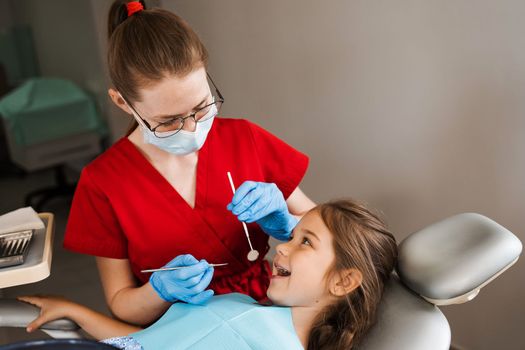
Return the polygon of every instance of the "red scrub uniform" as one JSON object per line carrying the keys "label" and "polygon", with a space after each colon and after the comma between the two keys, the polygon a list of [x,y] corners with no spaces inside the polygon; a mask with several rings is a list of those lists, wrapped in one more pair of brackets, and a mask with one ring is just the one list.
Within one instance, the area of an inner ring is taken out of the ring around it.
{"label": "red scrub uniform", "polygon": [[150,274],[143,274],[140,270],[161,267],[178,255],[191,254],[198,259],[205,259],[210,263],[229,263],[226,267],[216,267],[210,287],[218,294],[237,292],[247,294],[258,300],[265,298],[272,271],[264,258],[269,249],[268,237],[256,223],[247,224],[253,246],[260,252],[259,259],[252,263],[246,259],[250,249],[241,223],[226,207],[233,195],[226,173],[230,171],[236,188],[246,180],[275,183],[286,198],[297,188],[308,167],[309,158],[250,121],[239,119],[216,118],[205,143],[198,153],[195,205],[193,209],[127,138],[123,138],[83,169],[74,197],[65,234],[64,247],[81,253],[118,259],[129,259],[133,273],[141,285],[149,280]]}

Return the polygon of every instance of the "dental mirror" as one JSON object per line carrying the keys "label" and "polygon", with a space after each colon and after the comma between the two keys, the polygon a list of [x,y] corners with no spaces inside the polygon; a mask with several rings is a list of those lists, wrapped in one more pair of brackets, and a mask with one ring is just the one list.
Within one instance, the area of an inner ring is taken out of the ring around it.
{"label": "dental mirror", "polygon": [[248,253],[247,257],[249,261],[253,261],[257,260],[258,256],[259,256],[259,252],[257,250],[253,250],[253,249]]}
{"label": "dental mirror", "polygon": [[[246,223],[245,222],[241,222],[250,247],[250,250],[247,256],[248,261],[256,261],[259,255],[259,252],[253,248],[249,235]],[[227,174],[231,187],[233,194],[235,194],[235,189],[231,175],[229,171],[228,170]]]}

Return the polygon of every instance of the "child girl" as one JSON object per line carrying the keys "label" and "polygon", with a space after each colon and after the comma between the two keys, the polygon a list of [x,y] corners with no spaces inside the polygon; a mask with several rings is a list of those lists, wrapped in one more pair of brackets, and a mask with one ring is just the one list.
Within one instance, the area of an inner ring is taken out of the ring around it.
{"label": "child girl", "polygon": [[395,239],[378,217],[364,206],[350,200],[338,200],[319,205],[307,213],[295,228],[289,241],[276,246],[277,253],[273,262],[273,275],[267,294],[274,306],[265,306],[255,303],[253,298],[240,294],[230,294],[213,297],[205,306],[176,303],[152,326],[143,329],[114,320],[64,299],[53,297],[20,297],[19,299],[40,307],[42,314],[28,326],[28,332],[51,320],[64,317],[74,320],[86,331],[98,339],[117,337],[104,342],[126,349],[208,349],[212,348],[237,349],[353,349],[375,320],[376,312],[385,284],[395,265],[397,250]]}

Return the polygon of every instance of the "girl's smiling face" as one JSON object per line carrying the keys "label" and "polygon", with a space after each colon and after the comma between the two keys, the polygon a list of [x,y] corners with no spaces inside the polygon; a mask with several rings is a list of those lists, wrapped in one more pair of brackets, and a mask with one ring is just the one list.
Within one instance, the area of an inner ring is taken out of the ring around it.
{"label": "girl's smiling face", "polygon": [[266,295],[276,304],[284,306],[321,306],[333,297],[330,291],[330,271],[335,261],[335,256],[331,233],[316,210],[312,210],[305,215],[294,229],[290,241],[278,245],[276,249],[277,253],[273,262],[273,276]]}

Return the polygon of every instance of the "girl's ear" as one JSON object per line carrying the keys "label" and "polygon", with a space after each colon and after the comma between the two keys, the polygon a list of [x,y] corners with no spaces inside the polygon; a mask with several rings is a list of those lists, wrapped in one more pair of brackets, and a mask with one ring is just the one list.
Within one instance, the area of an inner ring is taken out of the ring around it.
{"label": "girl's ear", "polygon": [[111,99],[115,105],[116,105],[120,108],[125,112],[129,114],[132,114],[132,112],[121,96],[117,91],[117,90],[111,88],[109,89],[108,90],[108,94]]}
{"label": "girl's ear", "polygon": [[362,282],[363,277],[361,271],[354,269],[347,269],[337,273],[335,273],[330,283],[329,289],[331,294],[335,296],[340,297],[348,294],[360,286]]}

